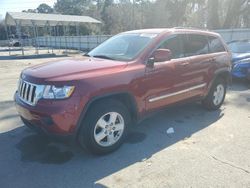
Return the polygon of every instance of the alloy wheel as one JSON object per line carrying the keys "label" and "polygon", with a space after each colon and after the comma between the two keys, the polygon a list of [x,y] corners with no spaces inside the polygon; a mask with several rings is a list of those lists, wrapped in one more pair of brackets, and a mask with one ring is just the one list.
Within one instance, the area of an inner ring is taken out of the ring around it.
{"label": "alloy wheel", "polygon": [[99,146],[108,147],[114,145],[121,137],[123,133],[125,126],[125,125],[123,117],[119,113],[115,112],[109,112],[102,116],[97,122],[95,126],[94,133],[94,138],[97,144],[101,145]]}
{"label": "alloy wheel", "polygon": [[213,102],[215,106],[216,104],[216,106],[220,104],[223,100],[224,95],[225,91],[225,89],[223,85],[221,84],[217,85],[217,86],[215,90],[213,95],[214,97]]}

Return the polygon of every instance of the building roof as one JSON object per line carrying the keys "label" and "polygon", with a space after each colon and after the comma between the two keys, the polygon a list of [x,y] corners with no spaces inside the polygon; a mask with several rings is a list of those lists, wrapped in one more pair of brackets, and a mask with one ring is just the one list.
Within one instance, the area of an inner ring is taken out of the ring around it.
{"label": "building roof", "polygon": [[32,26],[34,22],[35,26],[46,26],[44,25],[48,24],[51,26],[60,25],[71,25],[87,23],[91,23],[100,24],[101,22],[91,17],[87,16],[66,15],[56,14],[46,14],[36,13],[16,12],[7,12],[5,17],[5,21],[6,25],[16,25],[16,23],[20,24],[22,26]]}

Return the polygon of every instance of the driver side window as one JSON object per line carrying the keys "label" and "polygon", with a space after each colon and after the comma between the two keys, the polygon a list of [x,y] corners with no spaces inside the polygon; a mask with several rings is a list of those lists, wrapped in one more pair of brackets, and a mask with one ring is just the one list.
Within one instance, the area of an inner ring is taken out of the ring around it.
{"label": "driver side window", "polygon": [[182,42],[182,35],[176,35],[174,36],[170,38],[169,38],[160,45],[158,49],[169,49],[172,53],[172,59],[176,59],[180,58],[185,57],[184,55],[183,46],[181,40]]}

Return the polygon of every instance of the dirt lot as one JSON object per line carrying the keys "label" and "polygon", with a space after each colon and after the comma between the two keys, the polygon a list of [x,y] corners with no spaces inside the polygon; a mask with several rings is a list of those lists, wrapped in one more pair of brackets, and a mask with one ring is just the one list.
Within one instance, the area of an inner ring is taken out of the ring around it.
{"label": "dirt lot", "polygon": [[[250,87],[244,83],[234,83],[229,89],[225,104],[220,110],[213,112],[207,112],[198,104],[189,104],[168,109],[144,121],[135,127],[126,142],[117,152],[101,157],[93,156],[83,151],[76,146],[70,146],[66,144],[52,142],[35,134],[23,125],[16,113],[13,101],[13,97],[20,71],[26,67],[48,61],[56,58],[10,60],[6,57],[1,59],[0,51],[0,179],[0,187],[5,188],[12,187],[25,188],[44,187],[59,188],[68,187],[72,188],[87,187],[198,187],[250,187]],[[174,133],[170,135],[165,132],[170,127],[174,128]]]}

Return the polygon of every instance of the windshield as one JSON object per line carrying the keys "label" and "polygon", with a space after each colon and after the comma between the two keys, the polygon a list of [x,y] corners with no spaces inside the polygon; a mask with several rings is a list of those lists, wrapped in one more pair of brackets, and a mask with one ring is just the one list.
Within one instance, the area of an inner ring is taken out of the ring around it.
{"label": "windshield", "polygon": [[109,39],[88,53],[89,56],[94,57],[117,60],[125,61],[134,59],[136,56],[140,54],[153,39],[156,35],[157,34],[121,34],[113,37]]}
{"label": "windshield", "polygon": [[233,53],[249,53],[250,51],[250,42],[235,42],[228,44],[228,45],[230,49]]}

